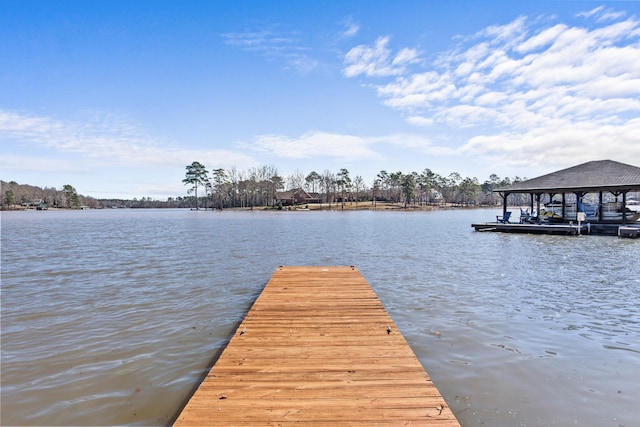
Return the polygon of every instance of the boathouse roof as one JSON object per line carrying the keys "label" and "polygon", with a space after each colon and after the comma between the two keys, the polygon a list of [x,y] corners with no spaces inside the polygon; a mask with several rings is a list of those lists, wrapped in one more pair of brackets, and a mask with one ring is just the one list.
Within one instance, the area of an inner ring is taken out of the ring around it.
{"label": "boathouse roof", "polygon": [[640,167],[630,165],[610,160],[602,160],[598,161],[592,161],[535,178],[516,183],[505,187],[494,189],[494,192],[511,193],[552,193],[573,192],[577,191],[586,192],[610,191],[615,192],[640,191]]}

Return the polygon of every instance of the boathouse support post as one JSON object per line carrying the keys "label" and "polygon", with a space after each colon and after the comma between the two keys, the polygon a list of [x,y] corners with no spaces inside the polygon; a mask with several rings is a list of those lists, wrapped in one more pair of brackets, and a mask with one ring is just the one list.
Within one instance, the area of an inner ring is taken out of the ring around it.
{"label": "boathouse support post", "polygon": [[[536,202],[536,215],[539,215],[540,212],[541,200],[544,194],[545,193],[537,193],[535,194]],[[532,206],[532,210],[533,212],[533,208]]]}
{"label": "boathouse support post", "polygon": [[603,219],[603,191],[599,191],[599,195],[598,212],[598,221],[602,221]]}
{"label": "boathouse support post", "polygon": [[586,192],[575,192],[576,200],[576,220],[578,216],[578,212],[584,212],[584,208],[582,200]]}
{"label": "boathouse support post", "polygon": [[530,197],[530,206],[529,204],[531,214],[533,214],[534,204],[534,195],[533,193],[529,193]]}
{"label": "boathouse support post", "polygon": [[562,196],[562,218],[564,222],[566,215],[566,195],[563,191]]}
{"label": "boathouse support post", "polygon": [[626,225],[626,191],[622,190],[620,191],[614,191],[610,192],[615,196],[615,201],[617,205],[618,201],[618,197],[622,194],[621,214],[622,212],[622,225]]}
{"label": "boathouse support post", "polygon": [[507,209],[507,201],[508,195],[511,193],[501,192],[498,194],[501,196],[503,203],[502,216],[506,215]]}

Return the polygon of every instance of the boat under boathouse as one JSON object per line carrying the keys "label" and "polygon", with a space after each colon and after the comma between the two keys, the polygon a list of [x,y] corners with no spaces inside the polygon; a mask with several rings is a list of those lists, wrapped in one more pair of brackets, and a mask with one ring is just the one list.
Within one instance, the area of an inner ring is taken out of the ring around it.
{"label": "boat under boathouse", "polygon": [[[640,191],[640,167],[609,160],[601,160],[589,162],[493,190],[502,197],[502,216],[496,216],[496,222],[472,225],[478,231],[512,231],[545,233],[580,234],[586,231],[601,234],[620,234],[620,228],[639,228],[633,235],[640,235],[640,204],[630,196]],[[509,205],[519,207],[520,212],[511,212],[507,209]],[[523,204],[522,194],[528,195]],[[521,200],[515,200],[513,195],[518,195]]]}

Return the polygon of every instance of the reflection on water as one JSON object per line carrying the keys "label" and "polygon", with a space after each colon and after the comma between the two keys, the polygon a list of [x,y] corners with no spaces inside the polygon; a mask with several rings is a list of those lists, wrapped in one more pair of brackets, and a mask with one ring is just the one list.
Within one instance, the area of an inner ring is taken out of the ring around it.
{"label": "reflection on water", "polygon": [[484,425],[536,426],[573,424],[597,426],[632,425],[640,418],[638,406],[640,361],[640,242],[604,236],[563,237],[472,232],[471,223],[494,218],[495,211],[387,212],[202,212],[159,210],[109,210],[101,211],[2,212],[2,366],[1,425],[155,425],[169,422],[230,336],[278,265],[356,265],[377,293],[464,427]]}

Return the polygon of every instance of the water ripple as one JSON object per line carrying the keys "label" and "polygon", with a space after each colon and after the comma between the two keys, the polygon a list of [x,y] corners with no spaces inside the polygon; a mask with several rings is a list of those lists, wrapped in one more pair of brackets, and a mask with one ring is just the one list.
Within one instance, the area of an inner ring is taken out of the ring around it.
{"label": "water ripple", "polygon": [[634,397],[640,396],[640,387],[635,379],[640,368],[640,242],[595,236],[572,237],[474,233],[468,225],[495,216],[495,211],[445,211],[429,213],[369,212],[311,212],[302,214],[282,212],[216,212],[111,210],[107,211],[2,212],[2,425],[155,425],[168,423],[224,346],[278,265],[356,265],[368,280],[463,425],[632,425],[640,416]]}

